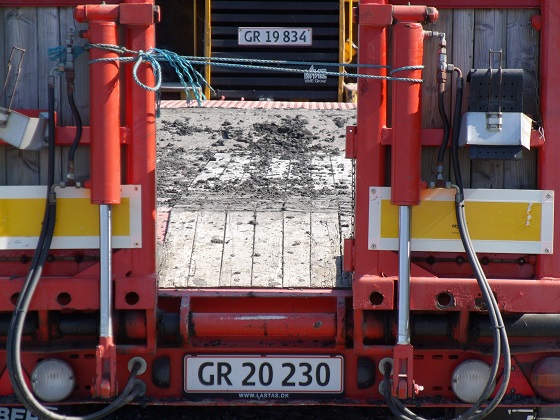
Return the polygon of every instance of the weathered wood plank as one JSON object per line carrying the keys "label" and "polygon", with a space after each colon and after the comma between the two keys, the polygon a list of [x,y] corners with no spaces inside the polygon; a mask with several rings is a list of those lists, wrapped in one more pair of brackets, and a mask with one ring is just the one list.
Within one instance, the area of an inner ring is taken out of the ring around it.
{"label": "weathered wood plank", "polygon": [[[74,62],[76,78],[74,84],[75,88],[74,99],[82,121],[85,126],[89,125],[90,118],[89,99],[90,95],[89,88],[89,69],[88,58],[89,54],[86,53],[81,56],[76,58]],[[65,40],[71,27],[76,35],[82,30],[87,29],[87,24],[83,23],[77,23],[73,17],[74,7],[61,7],[59,10],[59,34],[61,45]],[[89,177],[90,171],[89,146],[79,146],[76,151],[74,159],[75,165],[75,174],[76,180],[83,180]],[[71,112],[66,92],[66,82],[61,83],[60,123],[64,126],[75,126],[76,124]],[[66,164],[68,155],[69,147],[63,147],[61,151],[62,161],[62,175],[66,177],[67,169]],[[74,45],[82,45],[86,42],[76,36],[74,39]]]}
{"label": "weathered wood plank", "polygon": [[339,221],[337,213],[331,212],[329,213],[311,213],[310,257],[311,271],[311,287],[320,288],[330,288],[340,283],[339,279],[341,274],[337,265],[339,258],[342,254],[341,250],[340,231]]}
{"label": "weathered wood plank", "polygon": [[[422,128],[443,128],[443,122],[440,117],[438,109],[438,96],[439,86],[437,79],[439,40],[438,38],[432,38],[425,41],[424,53],[423,57],[424,67],[422,74],[423,81],[422,86]],[[439,151],[439,147],[427,147],[422,149],[422,179],[428,181],[436,181],[437,169],[437,159]],[[445,33],[447,38],[452,33],[452,10],[446,9],[440,11],[439,17],[437,23],[426,25],[425,30],[441,32]],[[447,79],[444,106],[449,120],[451,113],[451,80],[454,75],[448,74]],[[444,178],[449,180],[449,153],[446,153],[444,160]],[[446,39],[449,58],[451,55],[452,44],[449,39]]]}
{"label": "weathered wood plank", "polygon": [[[473,68],[474,62],[474,9],[455,9],[453,12],[453,32],[451,42],[452,47],[450,56],[453,63],[462,70],[464,81],[464,86],[462,108],[463,113],[467,111],[468,95],[467,82],[466,80],[468,72]],[[471,184],[471,163],[468,148],[464,148],[459,151],[459,161],[462,181],[465,188],[469,188]],[[455,91],[454,89],[452,109],[455,107]],[[456,182],[453,172],[451,175],[452,182]],[[449,117],[452,118],[452,113]]]}
{"label": "weathered wood plank", "polygon": [[252,285],[255,287],[282,287],[283,269],[282,261],[283,255],[283,214],[280,212],[257,212],[256,217],[253,263]]}
{"label": "weathered wood plank", "polygon": [[0,185],[6,185],[6,146],[0,146]]}
{"label": "weathered wood plank", "polygon": [[[0,85],[3,87],[6,76],[6,65],[7,61],[5,49],[5,45],[4,41],[0,41],[0,59],[2,62],[0,66]],[[6,146],[0,145],[0,185],[6,185]],[[4,37],[5,31],[4,14],[2,8],[0,8],[0,33],[2,37]],[[5,95],[0,98],[0,106],[5,108]],[[0,92],[1,95],[1,89]]]}
{"label": "weathered wood plank", "polygon": [[[538,74],[538,35],[531,25],[531,16],[538,14],[538,10],[510,9],[507,13],[507,54],[506,67],[524,69],[527,77],[534,77],[527,85],[534,89],[524,89],[524,101],[535,103],[537,94],[536,90]],[[523,158],[518,161],[504,161],[504,188],[512,188],[533,189],[537,187],[537,153],[534,149],[530,151],[523,151]],[[524,105],[524,112],[531,108],[536,109],[536,107]],[[534,120],[539,118],[533,115]]]}
{"label": "weathered wood plank", "polygon": [[[48,78],[50,71],[56,63],[49,60],[48,55],[48,49],[60,45],[59,28],[59,17],[58,8],[54,7],[41,7],[37,9],[37,30],[38,34],[37,43],[37,65],[38,87],[37,95],[39,109],[48,109]],[[43,149],[39,155],[40,161],[39,172],[41,184],[47,184],[48,174],[48,149]],[[58,147],[55,153],[55,170],[54,179],[56,181],[61,179],[61,151]],[[61,100],[60,89],[60,83],[61,77],[55,77],[55,83],[58,88],[54,91],[55,103],[55,110],[60,113],[60,104]]]}
{"label": "weathered wood plank", "polygon": [[187,283],[191,261],[198,216],[198,212],[173,209],[170,214],[165,239],[163,243],[160,267],[158,274],[159,288],[167,288],[184,287]]}
{"label": "weathered wood plank", "polygon": [[227,214],[223,256],[219,283],[220,287],[251,287],[253,253],[256,217],[254,212],[250,211],[229,211]]}
{"label": "weathered wood plank", "polygon": [[284,272],[283,287],[311,287],[310,266],[310,213],[288,212],[284,212],[284,219],[283,274]]}
{"label": "weathered wood plank", "polygon": [[240,183],[249,177],[248,168],[251,162],[251,156],[242,156],[232,155],[231,159],[220,178],[220,182],[231,182]]}
{"label": "weathered wood plank", "polygon": [[[75,72],[75,92],[74,96],[77,107],[84,125],[89,125],[90,116],[89,113],[89,75],[88,52],[76,58],[74,62]],[[86,30],[89,26],[84,23],[77,23],[74,19],[73,15],[74,11],[74,7],[61,7],[59,10],[59,33],[60,45],[64,43],[69,34],[70,28],[74,34],[73,41],[76,46],[82,45],[86,42],[78,36],[80,30]],[[66,126],[75,124],[68,101],[66,99],[66,85],[64,82],[61,87],[61,96],[62,98],[60,107],[61,117],[61,124]]]}
{"label": "weathered wood plank", "polygon": [[344,157],[345,156],[336,155],[338,156],[331,156],[331,165],[333,169],[333,181],[335,188],[339,188],[342,186],[351,186],[352,182],[352,169],[353,161]]}
{"label": "weathered wood plank", "polygon": [[329,189],[333,188],[334,184],[334,173],[331,161],[330,156],[326,155],[319,155],[313,157],[311,161],[310,166],[311,176],[313,180],[313,187],[315,191],[319,191],[325,189]]}
{"label": "weathered wood plank", "polygon": [[289,178],[290,165],[290,161],[285,159],[275,158],[271,158],[269,164],[269,170],[267,174],[266,173],[266,178],[276,180],[280,180],[284,179],[285,180]]}
{"label": "weathered wood plank", "polygon": [[219,287],[220,271],[224,246],[224,239],[226,216],[224,211],[201,211],[199,215],[197,223],[188,281],[188,287]]}
{"label": "weathered wood plank", "polygon": [[[0,87],[0,93],[5,81],[7,68],[7,64],[6,45],[4,40],[0,40],[0,60],[2,61],[0,67]],[[0,8],[0,33],[3,39],[5,36],[4,8]],[[3,95],[0,99],[0,106],[5,108],[6,104],[6,99]]]}
{"label": "weathered wood plank", "polygon": [[[12,104],[13,108],[28,109],[37,109],[39,104],[37,94],[38,90],[37,59],[37,8],[25,7],[21,8],[5,8],[3,17],[5,21],[4,38],[6,52],[9,56],[12,47],[15,46],[26,50],[19,78],[18,87],[15,91]],[[15,148],[7,147],[6,155],[7,183],[11,185],[35,185],[39,183],[39,154],[35,152],[24,152]]]}
{"label": "weathered wood plank", "polygon": [[217,182],[225,171],[232,157],[230,153],[216,153],[214,156],[214,160],[209,161],[204,169],[193,181],[191,189],[197,189],[197,184],[203,184],[207,187],[212,185]]}
{"label": "weathered wood plank", "polygon": [[[475,14],[474,59],[474,68],[489,68],[489,50],[496,51],[502,50],[502,66],[507,62],[506,39],[507,9],[476,9]],[[482,160],[474,160],[471,164],[471,186],[474,188],[503,188],[504,180],[503,161],[497,160],[486,161]],[[499,64],[495,61],[492,65],[493,68],[497,68]],[[492,57],[496,60],[498,57]]]}

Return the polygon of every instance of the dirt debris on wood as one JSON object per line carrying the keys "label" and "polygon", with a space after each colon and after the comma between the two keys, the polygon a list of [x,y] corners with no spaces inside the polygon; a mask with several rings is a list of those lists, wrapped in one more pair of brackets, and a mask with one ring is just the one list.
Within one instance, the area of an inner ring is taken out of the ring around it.
{"label": "dirt debris on wood", "polygon": [[355,111],[346,110],[268,109],[233,109],[183,108],[179,109],[163,109],[158,125],[157,169],[158,173],[158,205],[163,207],[184,206],[199,208],[205,207],[239,209],[267,208],[271,209],[324,208],[335,209],[348,208],[351,198],[350,162],[344,159],[345,126],[355,124]]}

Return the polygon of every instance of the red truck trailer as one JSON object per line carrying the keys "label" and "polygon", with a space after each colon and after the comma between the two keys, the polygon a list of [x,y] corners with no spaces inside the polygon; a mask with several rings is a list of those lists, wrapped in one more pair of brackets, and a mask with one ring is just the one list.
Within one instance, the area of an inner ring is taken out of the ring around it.
{"label": "red truck trailer", "polygon": [[[32,71],[22,75],[17,93],[7,94],[0,112],[3,170],[0,189],[0,341],[0,393],[2,405],[21,404],[38,418],[63,418],[48,406],[103,401],[108,406],[91,418],[99,418],[141,397],[147,404],[192,405],[275,405],[305,404],[385,406],[398,418],[417,418],[413,410],[444,406],[461,418],[483,418],[497,407],[537,409],[555,407],[560,401],[559,309],[560,259],[553,248],[560,231],[554,223],[555,192],[560,186],[554,168],[560,152],[554,137],[560,133],[557,101],[559,56],[554,51],[560,25],[560,4],[552,0],[435,0],[426,5],[401,1],[360,1],[353,16],[359,30],[357,124],[346,128],[346,157],[352,161],[354,181],[351,233],[343,245],[343,270],[353,276],[347,285],[332,277],[308,282],[309,272],[291,284],[267,278],[260,282],[219,283],[221,262],[200,256],[197,264],[215,268],[216,275],[193,279],[185,260],[189,219],[180,209],[166,209],[161,241],[168,254],[163,264],[157,259],[156,152],[156,79],[150,59],[160,9],[151,1],[97,2],[0,0],[4,13],[6,80],[18,78],[17,48],[11,58],[8,43],[34,51],[63,44],[64,59],[53,65],[36,57]],[[88,62],[76,62],[78,36],[88,43]],[[254,226],[276,223],[273,214],[257,215]],[[73,21],[77,30],[64,37],[62,27]],[[30,176],[31,161],[43,170]],[[81,99],[73,98],[80,86],[86,88]],[[80,118],[79,108],[90,110],[87,119]],[[60,104],[67,95],[69,112]]]}

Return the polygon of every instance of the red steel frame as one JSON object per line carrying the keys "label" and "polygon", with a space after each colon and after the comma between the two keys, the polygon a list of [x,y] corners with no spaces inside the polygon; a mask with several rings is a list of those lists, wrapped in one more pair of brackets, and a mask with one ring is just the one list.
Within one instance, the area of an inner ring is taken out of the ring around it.
{"label": "red steel frame", "polygon": [[[117,336],[126,336],[123,344],[117,340],[115,373],[110,392],[102,392],[97,382],[93,388],[94,395],[110,395],[127,380],[127,361],[137,355],[147,360],[148,371],[162,359],[173,367],[167,386],[158,386],[146,375],[147,396],[164,404],[218,404],[227,402],[216,397],[193,402],[183,392],[182,358],[187,354],[339,354],[345,356],[345,396],[323,401],[338,404],[383,404],[377,388],[382,378],[375,366],[383,357],[393,357],[398,260],[395,252],[367,250],[369,187],[385,185],[387,145],[402,153],[394,139],[408,137],[415,152],[393,177],[404,176],[407,180],[393,201],[414,205],[419,189],[419,146],[436,145],[434,138],[442,138],[438,130],[421,130],[417,112],[411,121],[399,127],[401,108],[393,109],[393,128],[387,128],[387,81],[359,78],[358,89],[357,127],[348,128],[348,156],[356,160],[355,237],[345,242],[345,266],[354,272],[352,290],[218,290],[214,289],[158,291],[156,278],[155,135],[154,94],[137,87],[129,70],[124,72],[124,127],[120,127],[120,119],[114,117],[102,131],[115,155],[121,147],[126,165],[125,183],[142,186],[142,248],[114,252],[115,310],[120,314]],[[412,264],[411,311],[455,319],[453,337],[459,345],[454,350],[433,347],[442,337],[428,335],[429,349],[409,348],[400,356],[410,368],[404,395],[410,396],[413,380],[426,388],[417,400],[426,406],[443,404],[435,396],[447,398],[447,405],[458,405],[448,387],[452,369],[464,359],[489,357],[484,352],[459,350],[469,341],[468,324],[470,315],[479,311],[474,304],[478,291],[476,281],[462,270],[457,278],[439,277],[419,265]],[[38,337],[49,353],[65,359],[75,368],[78,387],[74,395],[78,401],[92,395],[89,387],[96,375],[95,346],[66,350],[50,324],[54,314],[98,311],[99,269],[95,261],[72,264],[63,262],[47,266],[31,308],[39,317]],[[553,0],[464,1],[460,0],[434,0],[427,5],[439,7],[540,7],[542,16],[540,81],[542,114],[548,139],[560,135],[560,106],[554,99],[553,88],[560,86],[560,56],[554,53],[560,25],[560,2]],[[148,50],[155,45],[155,13],[153,0],[107,1],[105,5],[80,6],[83,2],[36,0],[16,2],[0,0],[0,6],[78,6],[76,17],[90,24],[88,37],[97,42],[115,42],[110,38],[97,38],[96,26],[98,21],[118,23],[125,27],[123,45],[132,50]],[[532,257],[532,276],[516,278],[512,268],[489,280],[501,306],[507,313],[559,313],[560,259],[556,254]],[[438,16],[424,7],[392,6],[409,3],[401,1],[365,0],[359,1],[359,63],[387,64],[387,28],[398,20],[394,36],[408,38],[401,32]],[[542,340],[534,339],[537,350],[516,357],[510,387],[523,396],[534,396],[525,374],[537,360],[556,353]],[[560,149],[556,141],[543,142],[535,137],[532,144],[539,148],[539,188],[560,191],[560,179],[553,173]],[[21,279],[7,280],[12,274],[25,275],[26,263],[1,262],[0,312],[7,313],[13,308],[11,301],[23,286]],[[94,128],[84,130],[92,146],[92,184],[102,185],[108,176],[111,180],[95,201],[118,202],[114,188],[121,180],[109,172],[98,180],[99,159],[105,159],[104,146],[97,155],[94,144],[102,141]],[[394,100],[419,110],[419,85],[398,84],[393,92]],[[111,102],[106,102],[101,88],[92,93],[92,125],[104,118]],[[178,316],[177,334],[159,339],[160,310]],[[413,37],[409,54],[396,56],[395,66],[418,64],[420,41]],[[362,359],[373,365],[371,381],[356,383]],[[0,396],[12,393],[4,364],[0,361]],[[44,353],[37,350],[24,352],[23,359],[28,372]],[[146,65],[139,76],[146,85],[153,85],[153,74]],[[115,77],[116,63],[101,64],[107,73],[106,83]],[[435,298],[442,293],[453,296],[453,305],[443,306]],[[59,127],[60,144],[66,144],[71,135],[66,127]],[[386,75],[386,69],[364,69],[365,74]],[[251,321],[240,321],[239,313],[260,315]],[[418,70],[396,74],[405,77],[418,77]],[[70,302],[60,301],[61,290],[71,296]],[[560,227],[557,222],[554,232],[555,243],[560,239]],[[73,257],[70,251],[57,251],[54,256]],[[2,256],[21,258],[21,253],[5,252]],[[513,343],[522,344],[522,339],[514,338]],[[241,403],[258,404],[256,400]]]}

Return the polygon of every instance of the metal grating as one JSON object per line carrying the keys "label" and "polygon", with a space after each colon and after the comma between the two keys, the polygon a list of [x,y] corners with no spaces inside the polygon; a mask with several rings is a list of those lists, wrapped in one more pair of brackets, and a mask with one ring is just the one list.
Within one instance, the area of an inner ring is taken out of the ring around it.
{"label": "metal grating", "polygon": [[[339,50],[339,0],[285,1],[227,0],[211,1],[210,23],[211,27],[211,57],[222,57],[333,63],[333,66],[315,66],[314,71],[324,70],[338,72]],[[212,86],[217,92],[216,98],[258,100],[297,100],[338,101],[338,76],[317,77],[312,73],[291,73],[259,70],[237,69],[213,66],[211,70],[210,81]],[[238,35],[240,27],[312,28],[312,46],[276,46],[238,45]],[[311,70],[309,64],[296,67],[303,70]],[[282,67],[280,64],[272,67]]]}

